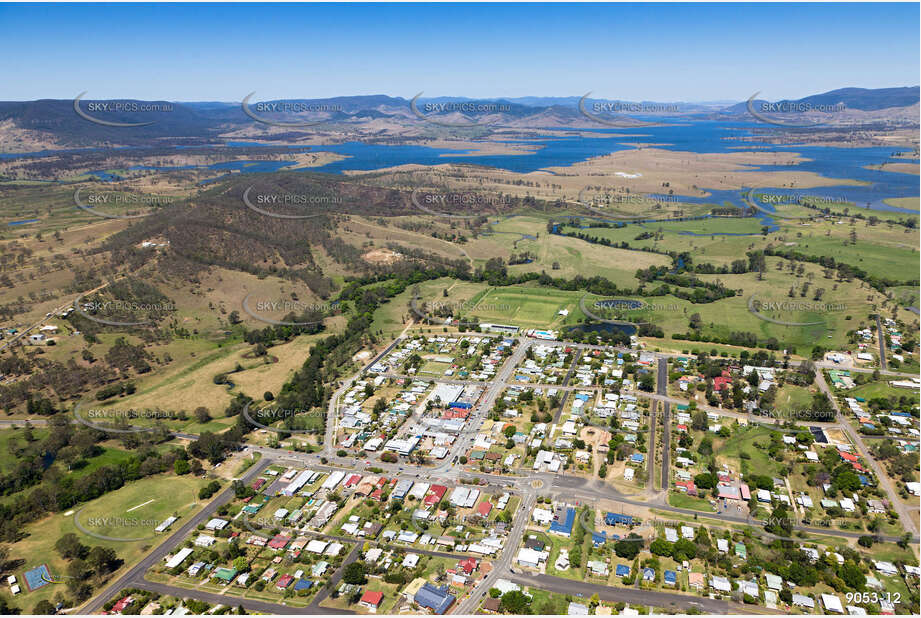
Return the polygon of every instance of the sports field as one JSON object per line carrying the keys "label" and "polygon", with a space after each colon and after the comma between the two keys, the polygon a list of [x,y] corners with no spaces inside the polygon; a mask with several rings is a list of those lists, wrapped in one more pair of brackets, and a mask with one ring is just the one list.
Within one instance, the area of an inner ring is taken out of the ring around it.
{"label": "sports field", "polygon": [[[60,537],[68,533],[76,534],[82,543],[90,547],[102,546],[114,549],[119,558],[125,561],[123,566],[113,577],[128,568],[161,541],[157,538],[145,540],[123,541],[102,540],[81,532],[75,524],[74,516],[79,510],[81,524],[93,531],[107,531],[112,536],[140,537],[151,536],[149,529],[141,531],[138,526],[115,525],[115,518],[163,521],[175,511],[182,515],[177,525],[202,507],[204,503],[196,504],[198,492],[207,481],[189,475],[178,477],[172,474],[150,477],[132,482],[116,491],[67,511],[46,517],[25,527],[25,537],[9,546],[9,559],[23,561],[21,566],[11,573],[22,579],[26,570],[35,567],[37,556],[46,564],[54,579],[66,575],[67,563],[54,547]],[[34,592],[24,592],[9,600],[11,604],[29,614],[39,600],[51,600],[65,584],[57,582],[43,587]],[[92,522],[97,526],[88,526],[90,517],[110,518],[108,527],[101,522]]]}

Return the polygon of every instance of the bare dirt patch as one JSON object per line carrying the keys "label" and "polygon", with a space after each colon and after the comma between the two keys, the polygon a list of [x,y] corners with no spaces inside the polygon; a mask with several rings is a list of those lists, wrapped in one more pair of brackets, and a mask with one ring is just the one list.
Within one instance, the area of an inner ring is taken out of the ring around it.
{"label": "bare dirt patch", "polygon": [[380,265],[390,265],[402,259],[402,254],[388,249],[378,248],[367,252],[362,257],[364,260],[370,263]]}

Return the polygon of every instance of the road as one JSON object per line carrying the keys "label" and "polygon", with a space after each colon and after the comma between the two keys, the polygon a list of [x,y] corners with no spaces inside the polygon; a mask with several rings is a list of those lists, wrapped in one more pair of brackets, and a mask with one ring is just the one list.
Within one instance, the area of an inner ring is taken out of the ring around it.
{"label": "road", "polygon": [[[233,487],[227,487],[214,499],[200,511],[187,520],[146,556],[137,563],[83,606],[80,613],[87,614],[99,612],[106,601],[112,598],[120,591],[144,580],[144,574],[154,565],[160,562],[200,524],[211,518],[213,514],[220,506],[230,501],[234,495]],[[252,465],[241,479],[246,484],[258,475],[272,463],[270,459],[264,458]]]}
{"label": "road", "polygon": [[849,440],[854,444],[860,456],[866,461],[873,471],[881,488],[886,492],[889,502],[899,515],[899,518],[903,528],[914,536],[918,536],[918,529],[912,517],[912,509],[902,501],[892,481],[875,458],[871,456],[869,451],[861,436],[843,414],[835,396],[832,392],[824,378],[823,372],[819,371],[816,375],[816,383],[830,401],[836,413],[836,417],[841,428],[847,435]]}
{"label": "road", "polygon": [[648,606],[679,610],[699,609],[702,614],[725,614],[730,613],[739,614],[743,613],[743,607],[725,601],[683,594],[660,591],[607,586],[588,582],[539,574],[516,574],[507,578],[522,586],[530,586],[562,594],[580,596],[584,605],[596,593],[600,600],[611,602],[622,602],[634,605]]}
{"label": "road", "polygon": [[[661,470],[661,487],[663,491],[667,492],[670,486],[670,438],[671,434],[670,417],[670,403],[666,400],[662,401],[663,410],[663,442]],[[661,395],[667,395],[668,377],[668,364],[666,358],[658,358],[657,392]]]}
{"label": "road", "polygon": [[883,371],[888,370],[888,367],[886,355],[886,338],[880,317],[878,313],[876,317],[876,322],[878,334],[879,351],[880,359],[880,366]]}
{"label": "road", "polygon": [[481,601],[498,579],[505,577],[510,571],[514,557],[521,542],[530,517],[531,512],[536,502],[536,493],[532,492],[526,496],[518,510],[513,521],[513,525],[501,556],[494,562],[491,572],[457,605],[453,612],[455,614],[474,614]]}
{"label": "road", "polygon": [[574,352],[573,360],[568,371],[567,372],[561,385],[563,388],[562,396],[560,400],[560,404],[554,415],[553,423],[557,424],[560,422],[568,397],[570,391],[569,384],[571,378],[581,357],[581,350],[577,349]]}
{"label": "road", "polygon": [[348,610],[328,608],[294,607],[253,599],[249,599],[204,591],[199,589],[190,589],[144,580],[132,582],[131,586],[163,595],[167,595],[182,598],[190,598],[206,602],[213,606],[220,605],[235,607],[242,606],[249,612],[255,612],[267,614],[290,615],[351,615],[356,613]]}
{"label": "road", "polygon": [[647,453],[646,495],[651,497],[656,494],[655,487],[655,465],[656,443],[656,435],[657,413],[658,402],[653,402],[650,407],[649,434]]}

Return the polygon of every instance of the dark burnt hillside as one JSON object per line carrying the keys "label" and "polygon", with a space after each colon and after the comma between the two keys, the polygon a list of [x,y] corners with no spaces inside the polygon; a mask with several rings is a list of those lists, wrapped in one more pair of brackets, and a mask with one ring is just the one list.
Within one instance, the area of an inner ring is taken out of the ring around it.
{"label": "dark burnt hillside", "polygon": [[[164,275],[192,279],[204,268],[217,266],[259,275],[269,274],[303,281],[318,294],[327,296],[334,286],[315,262],[314,251],[320,246],[331,257],[357,275],[365,275],[393,268],[370,265],[360,258],[363,250],[345,242],[336,235],[339,220],[348,215],[386,216],[416,214],[409,193],[361,184],[343,177],[298,172],[261,175],[241,175],[221,181],[192,199],[164,207],[108,240],[103,249],[112,251],[115,263],[136,270],[155,261],[157,270]],[[169,248],[158,251],[139,247],[144,240],[169,241]],[[298,219],[276,217],[271,214],[310,217]],[[244,201],[244,193],[255,210],[248,207]]]}

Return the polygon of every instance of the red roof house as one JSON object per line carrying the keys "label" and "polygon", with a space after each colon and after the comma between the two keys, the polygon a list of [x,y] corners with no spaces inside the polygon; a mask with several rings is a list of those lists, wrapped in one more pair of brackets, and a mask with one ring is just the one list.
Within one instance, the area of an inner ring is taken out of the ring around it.
{"label": "red roof house", "polygon": [[362,596],[359,603],[371,609],[377,609],[383,600],[383,593],[379,591],[366,591]]}
{"label": "red roof house", "polygon": [[294,576],[286,574],[280,578],[276,583],[276,587],[279,589],[286,589],[294,580]]}
{"label": "red roof house", "polygon": [[115,603],[111,609],[111,613],[121,613],[126,607],[132,603],[134,599],[130,596],[126,596]]}
{"label": "red roof house", "polygon": [[447,487],[439,485],[432,485],[429,489],[429,494],[425,497],[424,502],[427,506],[432,506],[440,502],[444,496],[447,490]]}
{"label": "red roof house", "polygon": [[268,544],[269,548],[277,550],[284,549],[291,540],[291,537],[279,534],[274,537]]}
{"label": "red roof house", "polygon": [[471,557],[463,560],[459,561],[458,566],[466,575],[470,575],[474,571],[476,570],[478,565],[477,560]]}

